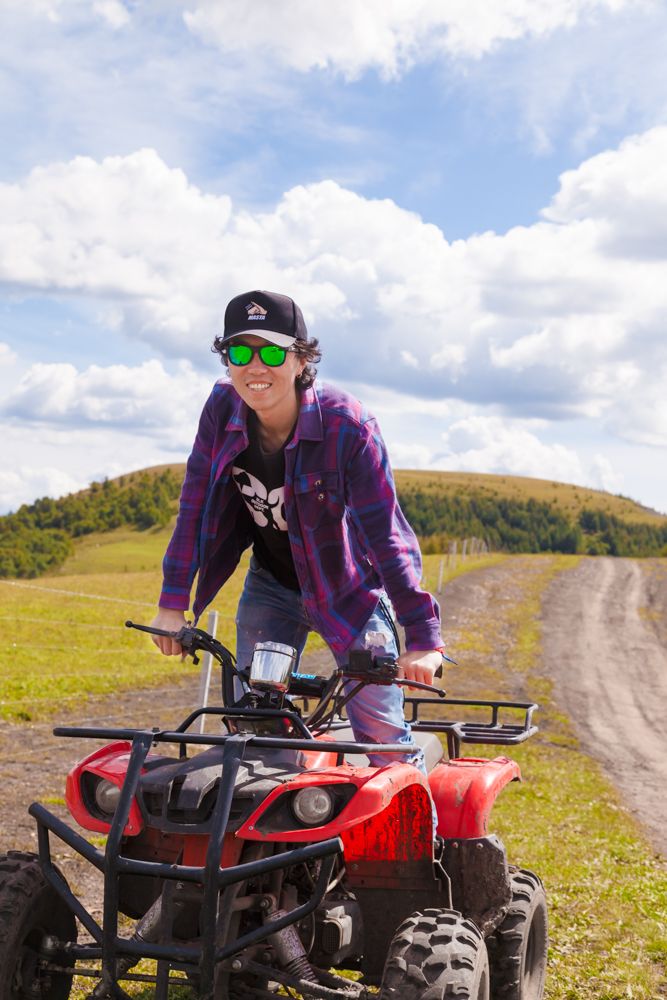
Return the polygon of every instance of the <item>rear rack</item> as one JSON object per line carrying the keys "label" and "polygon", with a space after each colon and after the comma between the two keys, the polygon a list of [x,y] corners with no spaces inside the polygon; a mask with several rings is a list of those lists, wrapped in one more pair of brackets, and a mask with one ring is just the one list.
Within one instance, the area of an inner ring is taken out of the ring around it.
{"label": "rear rack", "polygon": [[[520,744],[538,732],[538,726],[532,723],[532,716],[539,706],[535,703],[494,701],[476,701],[446,698],[442,699],[407,697],[405,701],[406,719],[410,724],[413,731],[445,733],[447,738],[448,753],[450,758],[460,757],[461,744],[487,744],[513,746]],[[420,714],[423,705],[437,706],[440,711],[445,705],[471,709],[487,709],[490,717],[486,722],[472,722],[442,719],[421,719]],[[500,721],[500,714],[511,713],[515,715],[520,712],[524,717],[518,722]]]}

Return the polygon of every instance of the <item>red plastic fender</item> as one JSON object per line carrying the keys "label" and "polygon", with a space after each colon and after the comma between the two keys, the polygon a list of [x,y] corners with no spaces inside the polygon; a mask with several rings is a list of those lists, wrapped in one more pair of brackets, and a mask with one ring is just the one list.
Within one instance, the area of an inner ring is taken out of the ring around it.
{"label": "red plastic fender", "polygon": [[519,765],[509,758],[502,756],[494,759],[458,758],[437,765],[429,775],[429,785],[438,815],[438,834],[446,838],[475,838],[487,836],[488,831],[488,820],[491,810],[500,791],[511,781],[522,779]]}
{"label": "red plastic fender", "polygon": [[[411,855],[416,851],[432,851],[432,817],[426,777],[411,765],[397,762],[381,768],[371,767],[356,768],[348,764],[304,772],[294,776],[273,790],[236,832],[236,836],[243,839],[309,843],[341,835],[346,854],[398,859],[404,849]],[[300,826],[292,830],[261,831],[256,828],[263,815],[279,797],[305,787],[330,784],[353,784],[358,791],[336,817],[323,826],[306,828]],[[423,838],[415,833],[411,834],[412,842],[406,847],[404,830],[421,830],[425,831]],[[428,816],[428,822],[423,821],[422,812]]]}

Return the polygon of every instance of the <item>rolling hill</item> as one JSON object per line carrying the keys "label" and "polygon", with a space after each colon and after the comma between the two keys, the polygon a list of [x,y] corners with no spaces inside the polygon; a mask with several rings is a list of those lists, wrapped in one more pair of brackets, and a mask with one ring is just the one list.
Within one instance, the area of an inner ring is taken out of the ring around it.
{"label": "rolling hill", "polygon": [[[472,537],[484,540],[491,550],[510,552],[553,552],[639,556],[667,555],[667,516],[649,509],[628,498],[569,484],[531,478],[441,471],[397,470],[395,476],[400,502],[407,517],[420,539],[425,553],[445,552],[452,541]],[[100,483],[94,483],[87,489],[56,500],[46,497],[0,518],[0,577],[33,577],[60,570],[64,565],[83,565],[88,548],[118,544],[108,555],[115,568],[126,558],[135,564],[134,551],[140,548],[151,562],[168,537],[185,465],[176,464],[151,467]]]}

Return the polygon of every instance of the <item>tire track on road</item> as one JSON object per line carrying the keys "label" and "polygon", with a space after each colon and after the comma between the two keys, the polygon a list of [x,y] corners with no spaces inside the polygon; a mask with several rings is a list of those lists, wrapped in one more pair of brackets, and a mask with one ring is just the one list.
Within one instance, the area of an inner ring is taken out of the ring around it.
{"label": "tire track on road", "polygon": [[598,759],[619,789],[627,805],[647,831],[656,848],[667,856],[667,729],[664,718],[667,707],[667,651],[655,633],[642,618],[641,609],[649,605],[646,577],[638,561],[608,557],[584,558],[576,568],[557,577],[546,591],[542,609],[544,669],[555,682],[555,699],[572,719],[584,749]]}

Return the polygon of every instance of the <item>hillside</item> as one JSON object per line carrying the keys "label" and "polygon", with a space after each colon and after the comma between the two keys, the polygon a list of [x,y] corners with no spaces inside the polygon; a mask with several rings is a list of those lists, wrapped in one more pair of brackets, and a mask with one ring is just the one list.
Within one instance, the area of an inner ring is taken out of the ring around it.
{"label": "hillside", "polygon": [[[499,498],[525,501],[529,499],[554,505],[566,515],[577,519],[584,509],[600,510],[626,521],[653,525],[667,523],[667,515],[646,507],[627,497],[585,487],[543,479],[505,475],[425,470],[413,470],[395,469],[394,473],[398,491],[407,491],[415,489],[428,493],[465,496],[472,494],[482,494]],[[121,479],[127,484],[144,475],[158,475],[169,472],[180,482],[185,472],[185,463],[152,466],[144,470],[126,474]]]}
{"label": "hillside", "polygon": [[[625,497],[558,482],[520,477],[437,471],[397,470],[395,475],[400,502],[407,517],[421,541],[425,553],[445,552],[453,540],[475,537],[486,541],[491,550],[518,553],[553,552],[632,556],[659,556],[667,554],[667,516],[650,510]],[[33,577],[61,569],[65,563],[80,573],[91,546],[106,548],[113,568],[136,563],[136,549],[146,553],[147,569],[168,537],[185,465],[176,464],[152,467],[92,485],[88,489],[57,499],[43,498],[0,519],[0,577]]]}
{"label": "hillside", "polygon": [[523,500],[532,499],[555,506],[566,515],[576,519],[584,509],[600,510],[626,521],[655,525],[667,521],[667,515],[643,506],[627,497],[585,487],[548,480],[518,476],[457,472],[418,470],[397,470],[395,474],[399,489],[410,489],[417,488],[425,492],[452,495],[482,494],[497,498]]}

